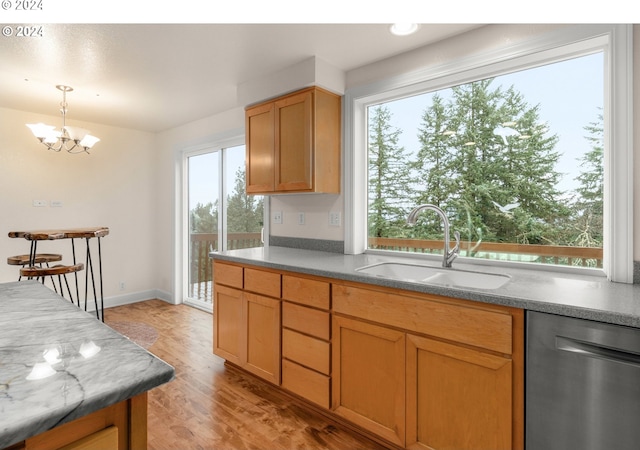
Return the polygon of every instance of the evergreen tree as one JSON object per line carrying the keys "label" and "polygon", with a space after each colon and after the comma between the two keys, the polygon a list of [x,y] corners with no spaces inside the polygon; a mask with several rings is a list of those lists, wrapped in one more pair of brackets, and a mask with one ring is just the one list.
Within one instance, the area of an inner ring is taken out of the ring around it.
{"label": "evergreen tree", "polygon": [[570,245],[589,247],[601,247],[603,243],[603,201],[604,167],[603,161],[604,153],[604,136],[603,117],[601,112],[596,122],[592,122],[584,128],[588,134],[586,138],[592,147],[580,160],[581,174],[576,179],[581,184],[576,190],[578,198],[574,205],[574,231]]}
{"label": "evergreen tree", "polygon": [[227,224],[228,232],[232,233],[245,232],[259,232],[263,224],[263,201],[262,197],[257,198],[246,193],[245,171],[245,167],[241,167],[236,171],[234,183],[234,190],[232,194],[228,196],[227,203]]}
{"label": "evergreen tree", "polygon": [[403,147],[398,146],[398,140],[401,130],[395,129],[390,124],[391,114],[387,106],[377,106],[372,108],[369,127],[369,222],[369,237],[400,237],[404,230],[409,207],[408,202],[410,195],[410,176],[408,158]]}
{"label": "evergreen tree", "polygon": [[191,233],[217,233],[217,222],[218,216],[217,209],[218,202],[216,199],[215,204],[210,202],[204,205],[198,202],[195,207],[190,212],[190,228]]}
{"label": "evergreen tree", "polygon": [[[538,125],[539,119],[538,108],[529,106],[515,89],[492,88],[493,78],[453,87],[451,97],[446,103],[436,94],[432,103],[425,111],[419,137],[421,145],[415,164],[420,170],[417,180],[420,203],[433,203],[445,208],[454,228],[460,231],[464,240],[473,241],[481,240],[528,243],[548,243],[556,239],[554,229],[557,220],[567,217],[569,211],[559,200],[561,194],[556,187],[561,174],[554,170],[559,156],[554,149],[558,136],[548,134]],[[426,238],[442,231],[434,220],[434,226],[427,230]]]}

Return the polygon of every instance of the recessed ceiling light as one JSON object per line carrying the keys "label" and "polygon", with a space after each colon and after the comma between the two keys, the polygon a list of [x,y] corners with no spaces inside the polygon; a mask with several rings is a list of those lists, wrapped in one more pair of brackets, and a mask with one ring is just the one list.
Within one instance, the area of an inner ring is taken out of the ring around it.
{"label": "recessed ceiling light", "polygon": [[395,23],[390,26],[390,32],[395,35],[402,36],[410,35],[418,30],[419,25],[415,23]]}

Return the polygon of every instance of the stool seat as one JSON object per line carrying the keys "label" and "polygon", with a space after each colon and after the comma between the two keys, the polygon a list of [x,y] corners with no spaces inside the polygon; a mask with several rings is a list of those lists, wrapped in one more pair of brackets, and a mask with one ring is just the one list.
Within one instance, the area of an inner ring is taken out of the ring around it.
{"label": "stool seat", "polygon": [[61,265],[61,264],[50,267],[25,267],[20,270],[20,274],[25,277],[34,278],[57,275],[61,275],[80,271],[84,269],[84,264],[82,263],[71,265]]}
{"label": "stool seat", "polygon": [[[53,262],[62,261],[62,254],[53,254],[43,253],[41,254],[36,254],[34,261],[35,264],[39,264]],[[30,255],[27,254],[23,255],[12,256],[7,258],[7,264],[12,265],[21,265],[23,266],[29,264],[30,260]]]}

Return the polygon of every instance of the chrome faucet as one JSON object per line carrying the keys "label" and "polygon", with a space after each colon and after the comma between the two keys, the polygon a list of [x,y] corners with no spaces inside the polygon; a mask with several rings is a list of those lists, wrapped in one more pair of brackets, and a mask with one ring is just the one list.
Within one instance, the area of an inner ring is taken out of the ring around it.
{"label": "chrome faucet", "polygon": [[424,210],[431,210],[437,213],[444,223],[444,249],[442,266],[446,268],[451,267],[453,261],[455,260],[459,253],[460,239],[460,233],[457,231],[454,233],[456,244],[451,250],[450,245],[450,225],[447,217],[442,209],[432,204],[423,204],[413,209],[407,218],[407,224],[411,225],[415,224],[419,213]]}

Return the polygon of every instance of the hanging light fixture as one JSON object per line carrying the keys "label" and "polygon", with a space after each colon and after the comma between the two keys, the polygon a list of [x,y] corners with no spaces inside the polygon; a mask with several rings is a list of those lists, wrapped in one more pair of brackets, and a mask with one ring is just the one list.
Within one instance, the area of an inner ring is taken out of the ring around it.
{"label": "hanging light fixture", "polygon": [[26,124],[31,130],[36,138],[49,149],[57,152],[64,150],[70,153],[77,153],[86,152],[96,144],[100,139],[89,134],[89,131],[78,127],[66,126],[66,119],[67,108],[66,97],[66,93],[73,91],[72,87],[64,85],[57,85],[56,88],[62,92],[63,99],[61,103],[62,127],[60,130],[56,130],[54,126],[47,125],[42,123],[32,124]]}

